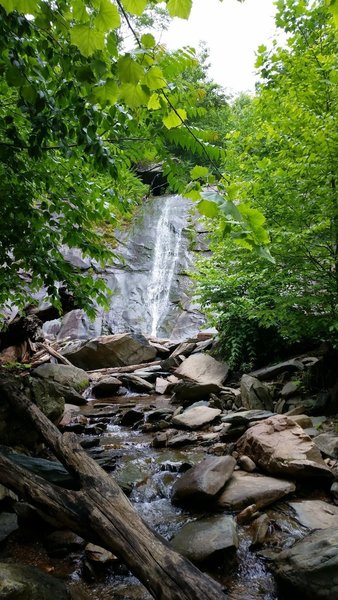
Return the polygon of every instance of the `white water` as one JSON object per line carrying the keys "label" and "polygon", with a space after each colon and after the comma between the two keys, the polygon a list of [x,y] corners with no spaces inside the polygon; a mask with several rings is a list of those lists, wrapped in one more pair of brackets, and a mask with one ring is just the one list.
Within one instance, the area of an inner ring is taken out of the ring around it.
{"label": "white water", "polygon": [[173,210],[175,210],[175,203],[171,202],[172,196],[165,199],[161,213],[158,220],[156,228],[155,243],[153,259],[153,264],[148,292],[149,309],[151,321],[151,335],[156,337],[160,326],[168,311],[170,291],[180,250],[183,224],[175,229],[172,224]]}

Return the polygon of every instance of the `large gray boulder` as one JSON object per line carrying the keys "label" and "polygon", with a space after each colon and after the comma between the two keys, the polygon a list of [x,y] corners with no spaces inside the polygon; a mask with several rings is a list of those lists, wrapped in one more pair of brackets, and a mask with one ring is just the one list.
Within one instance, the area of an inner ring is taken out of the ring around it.
{"label": "large gray boulder", "polygon": [[89,386],[89,379],[87,374],[85,371],[74,366],[47,363],[39,366],[32,371],[32,376],[37,376],[44,379],[48,379],[66,386],[69,386],[79,392],[83,391],[87,387]]}
{"label": "large gray boulder", "polygon": [[176,369],[175,374],[180,377],[189,379],[195,382],[203,384],[214,384],[221,386],[227,377],[229,369],[228,364],[220,362],[208,355],[203,353],[197,353],[190,356]]}
{"label": "large gray boulder", "polygon": [[332,473],[323,460],[320,452],[311,439],[300,426],[285,415],[277,415],[261,422],[249,428],[238,441],[237,446],[238,452],[249,456],[264,472],[274,475],[302,478],[316,476],[332,477]]}
{"label": "large gray boulder", "polygon": [[129,333],[115,334],[117,335],[102,336],[83,342],[77,341],[66,345],[61,351],[64,356],[77,367],[87,370],[91,370],[103,368],[126,366],[151,361],[156,357],[156,349],[151,346],[143,336],[136,336]]}
{"label": "large gray boulder", "polygon": [[175,482],[172,492],[172,501],[176,504],[207,504],[215,498],[230,478],[234,470],[236,463],[235,459],[230,456],[219,457],[209,456],[186,472]]}
{"label": "large gray boulder", "polygon": [[214,516],[198,520],[185,525],[175,536],[170,543],[174,549],[194,563],[202,563],[208,560],[221,559],[234,554],[238,546],[238,541],[235,522],[232,516],[228,515],[222,515],[220,516]]}
{"label": "large gray boulder", "polygon": [[65,585],[60,580],[40,571],[38,568],[19,564],[10,564],[1,562],[0,565],[0,598],[4,600],[70,600],[71,597]]}
{"label": "large gray boulder", "polygon": [[260,410],[273,411],[273,401],[269,390],[267,386],[259,381],[257,378],[244,374],[241,379],[241,395],[242,405],[246,408],[252,410]]}
{"label": "large gray boulder", "polygon": [[286,587],[300,598],[308,600],[332,600],[338,597],[338,526],[327,529],[315,531],[296,543],[290,548],[281,552],[273,561],[272,567],[276,575]]}
{"label": "large gray boulder", "polygon": [[250,505],[255,504],[257,508],[261,508],[270,504],[295,491],[296,487],[294,483],[285,480],[277,479],[254,473],[249,473],[241,471],[235,471],[221,494],[217,499],[217,506],[223,509],[234,511],[240,511]]}
{"label": "large gray boulder", "polygon": [[215,420],[221,413],[221,409],[214,409],[207,406],[194,406],[189,408],[182,413],[173,417],[172,422],[175,425],[189,429],[193,429],[192,430],[201,428]]}

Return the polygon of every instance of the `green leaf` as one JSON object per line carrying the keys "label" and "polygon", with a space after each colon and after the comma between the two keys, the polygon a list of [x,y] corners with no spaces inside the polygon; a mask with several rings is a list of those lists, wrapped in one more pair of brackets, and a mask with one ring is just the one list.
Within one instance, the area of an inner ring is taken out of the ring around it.
{"label": "green leaf", "polygon": [[30,14],[34,15],[38,12],[40,3],[35,0],[1,0],[1,3],[4,7],[7,13],[11,12],[15,10],[23,14]]}
{"label": "green leaf", "polygon": [[141,35],[141,43],[145,48],[150,49],[155,47],[156,43],[156,41],[153,35],[149,33],[148,33]]}
{"label": "green leaf", "polygon": [[118,73],[121,81],[125,83],[137,84],[145,73],[141,65],[131,58],[130,54],[126,54],[126,55],[119,58],[117,65],[118,69]]}
{"label": "green leaf", "polygon": [[159,67],[155,66],[150,68],[147,72],[142,82],[151,90],[155,90],[163,88],[166,84],[162,71]]}
{"label": "green leaf", "polygon": [[200,178],[204,178],[208,175],[209,171],[207,167],[200,166],[196,165],[190,172],[190,175],[193,180],[199,179]]}
{"label": "green leaf", "polygon": [[201,200],[198,204],[198,209],[201,214],[209,218],[214,218],[218,216],[219,214],[219,208],[216,203],[208,200]]}
{"label": "green leaf", "polygon": [[86,9],[86,6],[83,0],[73,0],[72,3],[72,11],[74,19],[83,23],[87,22],[91,19]]}
{"label": "green leaf", "polygon": [[6,80],[9,86],[14,87],[20,87],[26,83],[26,80],[20,69],[13,65],[10,65],[7,70],[6,73]]}
{"label": "green leaf", "polygon": [[109,31],[113,29],[120,27],[121,22],[119,13],[117,7],[108,0],[100,0],[99,12],[95,20],[95,25],[98,30],[105,32]]}
{"label": "green leaf", "polygon": [[1,0],[0,4],[1,4],[7,13],[8,14],[14,11],[15,9],[15,4],[16,4],[15,0]]}
{"label": "green leaf", "polygon": [[129,12],[138,16],[142,15],[147,5],[147,0],[122,0],[122,3],[125,9]]}
{"label": "green leaf", "polygon": [[70,37],[71,39],[71,43],[78,47],[82,55],[87,57],[92,55],[95,51],[104,49],[104,32],[92,28],[88,25],[75,25],[71,30]]}
{"label": "green leaf", "polygon": [[181,126],[183,121],[187,119],[187,114],[185,109],[177,109],[175,110],[171,110],[167,116],[163,118],[163,122],[166,128],[169,129],[175,128]]}
{"label": "green leaf", "polygon": [[149,96],[139,84],[135,85],[131,83],[126,83],[120,86],[120,95],[124,100],[127,105],[132,108],[136,108],[143,105],[146,106],[149,100]]}
{"label": "green leaf", "polygon": [[168,10],[171,17],[178,17],[184,19],[188,19],[191,11],[192,5],[192,0],[167,0],[167,6]]}
{"label": "green leaf", "polygon": [[157,93],[153,93],[155,94],[152,94],[148,102],[147,107],[150,110],[157,110],[161,108],[160,98],[158,94]]}
{"label": "green leaf", "polygon": [[108,103],[113,104],[115,103],[118,97],[118,87],[116,83],[113,79],[107,79],[107,81],[102,85],[95,87],[93,91],[93,95],[96,100],[103,106]]}

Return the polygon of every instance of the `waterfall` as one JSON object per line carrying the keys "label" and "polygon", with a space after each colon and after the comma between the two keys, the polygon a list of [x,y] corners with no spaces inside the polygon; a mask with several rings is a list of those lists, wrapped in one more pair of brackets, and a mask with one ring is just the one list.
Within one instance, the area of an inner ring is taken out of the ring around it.
{"label": "waterfall", "polygon": [[168,311],[170,291],[180,250],[183,226],[183,222],[175,227],[172,222],[175,208],[175,203],[173,203],[173,198],[169,196],[165,200],[156,227],[155,243],[153,257],[153,262],[148,293],[148,306],[150,314],[151,324],[151,335],[156,337],[160,326]]}

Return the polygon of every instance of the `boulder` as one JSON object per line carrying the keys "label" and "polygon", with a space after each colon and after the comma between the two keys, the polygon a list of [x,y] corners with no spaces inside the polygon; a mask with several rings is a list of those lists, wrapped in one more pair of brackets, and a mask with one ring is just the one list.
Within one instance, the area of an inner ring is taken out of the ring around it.
{"label": "boulder", "polygon": [[338,458],[338,435],[331,433],[322,433],[324,434],[317,435],[314,440],[315,444],[323,454],[337,460]]}
{"label": "boulder", "polygon": [[234,511],[240,511],[250,505],[255,504],[256,508],[261,508],[270,504],[295,491],[296,487],[294,483],[285,480],[277,479],[254,473],[249,473],[241,471],[235,471],[230,480],[221,494],[217,499],[217,506],[223,509]]}
{"label": "boulder", "polygon": [[338,507],[332,505],[320,500],[300,500],[302,501],[288,502],[288,504],[292,509],[295,514],[295,517],[300,524],[309,529],[324,529],[335,526],[338,522]]}
{"label": "boulder", "polygon": [[230,456],[219,457],[209,456],[186,472],[183,476],[176,481],[173,487],[172,494],[172,501],[177,504],[207,504],[215,498],[230,478],[234,470],[236,463],[235,459]]}
{"label": "boulder", "polygon": [[323,460],[319,450],[308,435],[306,435],[301,427],[284,415],[277,415],[250,427],[238,441],[237,446],[238,452],[249,456],[261,469],[269,474],[304,478],[314,476],[332,477],[332,473]]}
{"label": "boulder", "polygon": [[0,598],[14,600],[70,600],[70,596],[64,583],[34,567],[18,564],[10,564],[1,562],[0,565]]}
{"label": "boulder", "polygon": [[227,515],[209,517],[192,522],[184,526],[175,536],[171,541],[173,548],[194,563],[201,563],[212,560],[220,560],[225,558],[234,554],[238,546],[238,541],[235,522],[232,516]]}
{"label": "boulder", "polygon": [[124,333],[114,335],[102,336],[83,342],[77,341],[66,345],[61,351],[75,366],[88,370],[93,370],[103,368],[126,366],[151,361],[156,357],[156,349],[151,346],[143,336],[138,336],[128,333]]}
{"label": "boulder", "polygon": [[227,364],[218,361],[206,354],[201,353],[197,353],[190,356],[176,369],[175,374],[183,378],[187,378],[195,382],[203,384],[214,384],[221,386],[225,380],[228,374],[229,368]]}
{"label": "boulder", "polygon": [[242,404],[245,408],[255,410],[264,410],[271,411],[273,407],[272,397],[268,388],[256,378],[249,375],[244,374],[241,379],[241,396]]}
{"label": "boulder", "polygon": [[83,370],[73,366],[47,363],[39,366],[32,371],[32,375],[40,377],[44,379],[49,379],[65,386],[69,386],[79,392],[80,392],[89,386],[89,379],[87,373]]}
{"label": "boulder", "polygon": [[172,398],[172,402],[176,402],[183,405],[187,406],[197,401],[204,400],[208,400],[211,393],[217,394],[221,389],[219,385],[212,383],[205,384],[190,382],[192,381],[180,381],[173,387],[174,397]]}
{"label": "boulder", "polygon": [[23,377],[7,374],[3,377],[0,377],[0,438],[2,443],[11,446],[25,445],[32,448],[37,442],[39,436],[35,429],[29,424],[25,418],[21,418],[12,407],[10,399],[14,388],[22,391],[31,401],[35,403],[49,419],[57,424],[63,416],[65,403],[66,390],[70,389],[48,380],[35,377]]}
{"label": "boulder", "polygon": [[198,429],[210,423],[216,419],[221,413],[221,409],[214,409],[207,406],[194,406],[189,408],[182,413],[173,417],[172,422],[173,424],[178,426],[183,427],[190,429]]}
{"label": "boulder", "polygon": [[236,425],[242,424],[248,426],[251,422],[257,421],[264,420],[274,415],[271,411],[259,410],[245,410],[247,411],[229,412],[222,418],[222,422],[229,423]]}
{"label": "boulder", "polygon": [[107,377],[102,379],[93,385],[92,391],[94,396],[98,398],[108,397],[114,395],[119,389],[122,384],[120,380],[114,377]]}
{"label": "boulder", "polygon": [[294,593],[297,597],[308,600],[332,600],[338,597],[338,526],[327,529],[315,531],[296,543],[292,547],[281,552],[273,559],[272,568],[278,578],[290,592]]}
{"label": "boulder", "polygon": [[45,479],[51,483],[68,488],[74,488],[75,483],[72,477],[59,461],[51,461],[46,459],[29,456],[15,452],[5,446],[0,446],[0,453],[7,457],[17,465]]}

